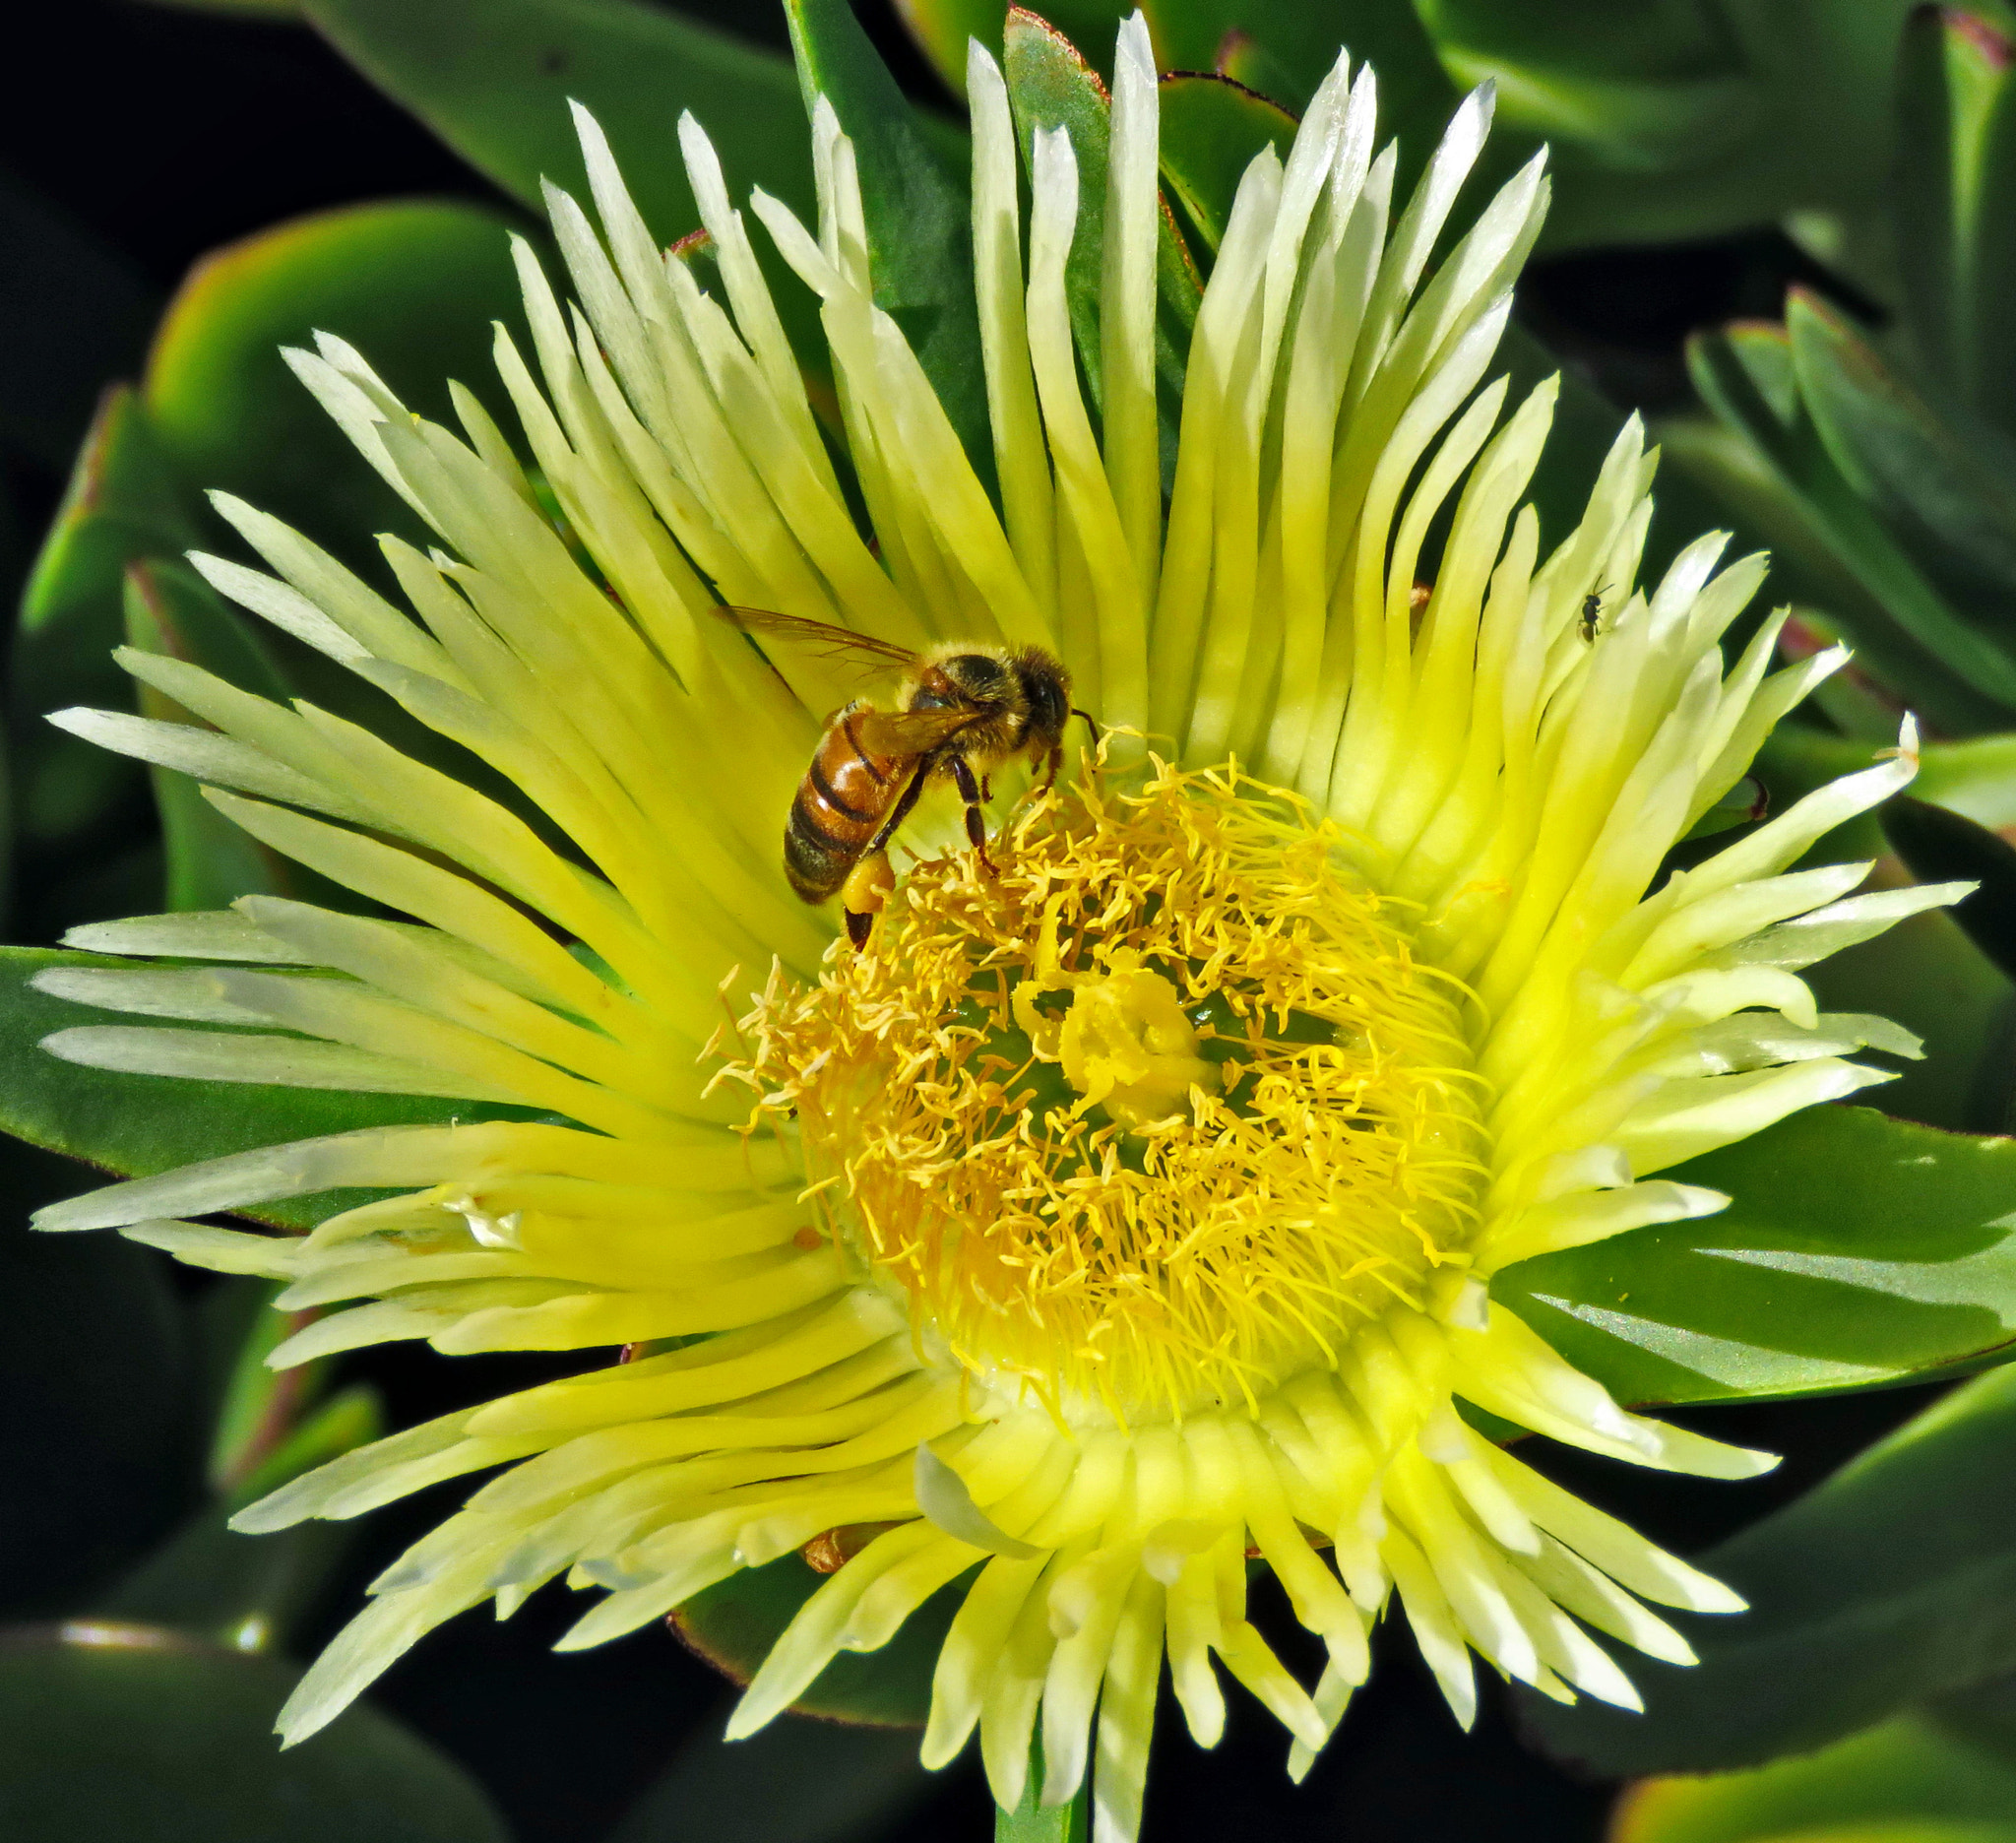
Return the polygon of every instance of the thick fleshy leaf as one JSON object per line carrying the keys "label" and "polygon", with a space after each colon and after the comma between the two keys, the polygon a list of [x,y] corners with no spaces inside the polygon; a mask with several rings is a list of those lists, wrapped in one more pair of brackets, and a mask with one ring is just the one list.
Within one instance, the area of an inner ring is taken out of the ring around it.
{"label": "thick fleshy leaf", "polygon": [[[1341,46],[1378,69],[1385,130],[1416,144],[1410,157],[1423,159],[1456,101],[1456,93],[1415,9],[1405,0],[1356,0],[1347,13],[1265,0],[1143,0],[1159,71],[1228,75],[1291,110],[1300,110],[1331,67]],[[954,93],[964,94],[967,39],[976,37],[997,55],[1003,47],[1003,0],[898,0],[898,13]],[[1125,0],[1051,0],[1036,9],[1103,77],[1109,77],[1117,27],[1136,9]]]}
{"label": "thick fleshy leaf", "polygon": [[[1288,109],[1299,111],[1334,64],[1340,47],[1349,47],[1354,63],[1369,63],[1378,72],[1382,138],[1401,137],[1405,161],[1424,162],[1459,96],[1412,0],[1354,0],[1347,9],[1279,4],[1279,0],[1151,0],[1145,8],[1162,70],[1227,73],[1255,86]],[[1244,71],[1230,67],[1244,59]]]}
{"label": "thick fleshy leaf", "polygon": [[1787,319],[1794,369],[1801,395],[1832,459],[1860,498],[1879,513],[1900,547],[1959,619],[1915,630],[1949,665],[2006,703],[2016,702],[2016,444],[1954,403],[1934,407],[1905,383],[1840,312],[1803,290],[1793,292]]}
{"label": "thick fleshy leaf", "polygon": [[1651,1780],[1627,1791],[1614,1819],[1609,1843],[1754,1843],[1796,1835],[1807,1843],[1862,1839],[1875,1843],[2016,1843],[2016,1763],[1968,1743],[1924,1715],[1905,1715],[1809,1755],[1739,1773]]}
{"label": "thick fleshy leaf", "polygon": [[901,327],[981,478],[992,479],[992,462],[974,274],[968,189],[924,131],[919,115],[899,89],[845,0],[786,0],[806,110],[823,94],[854,147],[877,302]]}
{"label": "thick fleshy leaf", "polygon": [[1813,1394],[1897,1381],[2016,1355],[2016,1141],[1954,1134],[1890,1118],[1866,1108],[1813,1108],[1750,1139],[1660,1175],[1730,1194],[1734,1201],[1721,1214],[1644,1229],[1514,1265],[1493,1281],[1493,1295],[1519,1312],[1565,1357],[1626,1401],[1674,1403]]}
{"label": "thick fleshy leaf", "polygon": [[1942,7],[1919,9],[1907,25],[1899,67],[1899,158],[1894,222],[1903,303],[1916,354],[1946,390],[2008,432],[2016,434],[2016,350],[2009,339],[2011,290],[2016,287],[2016,80],[2010,39],[1982,14]]}
{"label": "thick fleshy leaf", "polygon": [[1792,13],[1765,0],[1732,0],[1714,7],[1606,9],[1599,0],[1526,9],[1480,0],[1426,0],[1421,12],[1449,69],[1466,83],[1494,74],[1502,84],[1508,117],[1556,145],[1564,180],[1545,241],[1553,248],[1700,237],[1780,220],[1790,212],[1864,207],[1890,175],[1895,48],[1908,4],[1822,0]]}
{"label": "thick fleshy leaf", "polygon": [[785,1715],[745,1741],[725,1746],[719,1737],[725,1715],[701,1722],[662,1775],[630,1810],[606,1843],[687,1843],[698,1837],[735,1838],[735,1843],[839,1843],[888,1834],[934,1787],[918,1762],[915,1737],[903,1730],[871,1730]]}
{"label": "thick fleshy leaf", "polygon": [[668,242],[698,224],[674,131],[680,111],[691,108],[713,135],[737,185],[761,187],[800,210],[812,207],[811,168],[797,86],[788,63],[778,55],[638,0],[435,0],[421,8],[400,0],[305,0],[307,18],[369,78],[415,113],[472,165],[531,208],[539,208],[542,177],[585,196],[588,182],[567,104],[578,100],[594,112],[607,135],[634,198],[657,233]]}
{"label": "thick fleshy leaf", "polygon": [[370,537],[385,528],[410,529],[415,521],[286,368],[281,347],[309,345],[316,331],[334,333],[357,348],[413,409],[431,416],[450,416],[447,379],[460,379],[496,411],[504,407],[490,355],[492,321],[519,319],[518,291],[509,257],[506,219],[463,203],[399,203],[352,207],[294,220],[213,253],[195,268],[171,303],[150,357],[145,389],[148,410],[166,456],[189,488],[231,490],[346,554],[375,562]]}
{"label": "thick fleshy leaf", "polygon": [[[1759,90],[1732,35],[1701,7],[1620,10],[1601,0],[1569,0],[1543,8],[1508,6],[1487,0],[1423,0],[1420,12],[1449,71],[1465,84],[1493,79],[1500,85],[1501,121],[1512,134],[1549,143],[1560,162],[1570,211],[1585,174],[1592,185],[1609,191],[1622,171],[1644,178],[1657,172],[1668,187],[1686,186],[1700,168],[1732,150],[1754,125]],[[1760,190],[1754,209],[1768,214],[1770,193]]]}
{"label": "thick fleshy leaf", "polygon": [[[644,219],[667,245],[698,227],[698,214],[680,154],[675,124],[689,108],[717,143],[733,196],[759,186],[809,220],[813,209],[812,168],[797,82],[784,57],[638,0],[301,0],[304,14],[367,78],[416,115],[464,159],[522,203],[539,210],[542,177],[583,198],[588,184],[568,105],[579,100],[600,121]],[[819,350],[815,303],[756,240],[800,359]]]}
{"label": "thick fleshy leaf", "polygon": [[[839,1654],[792,1707],[799,1713],[867,1726],[920,1728],[928,1715],[931,1676],[941,1644],[964,1594],[960,1582],[933,1595],[902,1625],[893,1641],[875,1652]],[[733,1681],[746,1684],[822,1577],[796,1555],[736,1574],[693,1597],[671,1615],[669,1624],[694,1651]]]}
{"label": "thick fleshy leaf", "polygon": [[112,1237],[61,1238],[32,1234],[22,1219],[28,1210],[76,1188],[77,1168],[25,1145],[0,1147],[0,1180],[10,1201],[10,1219],[0,1224],[0,1449],[8,1454],[6,1488],[0,1494],[0,1606],[10,1618],[46,1617],[68,1610],[102,1588],[202,1501],[202,1404],[187,1327],[162,1255]]}
{"label": "thick fleshy leaf", "polygon": [[[35,990],[27,982],[43,967],[153,964],[54,950],[0,946],[0,1129],[33,1144],[104,1167],[121,1176],[148,1176],[180,1165],[293,1139],[392,1123],[433,1123],[525,1113],[475,1103],[125,1074],[69,1063],[39,1049],[40,1040],[55,1031],[104,1019],[91,1008]],[[307,1228],[330,1212],[329,1198],[309,1197],[260,1206],[249,1213],[285,1227]]]}
{"label": "thick fleshy leaf", "polygon": [[[2016,1434],[2016,1369],[2001,1368],[1966,1384],[1796,1501],[1697,1559],[1749,1602],[1749,1612],[1732,1618],[1676,1617],[1701,1659],[1691,1668],[1634,1660],[1631,1674],[1647,1704],[1642,1716],[1584,1702],[1569,1708],[1522,1696],[1524,1722],[1557,1757],[1607,1775],[1721,1770],[1807,1750],[1863,1729],[1925,1697],[1950,1692],[2016,1668],[2016,1470],[2007,1462]],[[1830,1193],[1845,1197],[1849,1187],[1836,1178]]]}
{"label": "thick fleshy leaf", "polygon": [[1271,144],[1285,159],[1297,128],[1296,119],[1278,104],[1228,78],[1212,74],[1182,74],[1165,78],[1160,86],[1163,173],[1207,246],[1215,253],[1223,239],[1238,183],[1260,147]]}
{"label": "thick fleshy leaf", "polygon": [[366,1705],[296,1749],[279,1750],[271,1732],[273,1717],[301,1672],[294,1666],[207,1646],[160,1627],[80,1621],[59,1627],[20,1628],[0,1635],[0,1834],[27,1839],[89,1838],[97,1843],[506,1843],[506,1831],[481,1792],[458,1768],[408,1730]]}
{"label": "thick fleshy leaf", "polygon": [[144,406],[132,390],[118,385],[106,394],[76,463],[65,497],[25,589],[9,692],[16,728],[17,813],[24,841],[53,845],[96,828],[142,788],[136,765],[41,724],[41,713],[76,703],[131,708],[132,690],[110,656],[123,634],[124,572],[141,558],[176,555],[197,540],[191,508]]}
{"label": "thick fleshy leaf", "polygon": [[[2001,729],[2009,715],[1993,688],[2010,669],[1944,601],[1880,523],[1833,460],[1801,397],[1788,334],[1783,328],[1743,322],[1717,334],[1697,335],[1688,348],[1695,388],[1725,423],[1747,439],[1753,465],[1775,477],[1795,502],[1795,514],[1838,564],[1824,604],[1853,637],[1863,660],[1938,731],[1953,736]],[[1988,659],[1986,680],[1970,677],[1955,659],[1974,654]]]}
{"label": "thick fleshy leaf", "polygon": [[2016,977],[2016,849],[1996,833],[1961,815],[1925,801],[1901,797],[1888,802],[1880,815],[1885,835],[1913,875],[1922,883],[1972,878],[1981,886],[1949,913],[1979,948],[2007,974]]}

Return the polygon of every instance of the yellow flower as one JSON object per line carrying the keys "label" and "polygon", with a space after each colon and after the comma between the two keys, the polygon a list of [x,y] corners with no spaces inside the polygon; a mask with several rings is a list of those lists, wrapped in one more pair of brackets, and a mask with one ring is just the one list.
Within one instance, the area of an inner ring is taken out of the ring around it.
{"label": "yellow flower", "polygon": [[[409,920],[371,920],[278,899],[79,929],[73,945],[203,965],[48,972],[45,989],[179,1025],[82,1026],[48,1040],[56,1054],[131,1072],[467,1098],[551,1116],[352,1131],[114,1185],[43,1212],[44,1229],[111,1227],[203,1265],[286,1279],[284,1307],[328,1307],[276,1362],[421,1337],[440,1351],[657,1349],[401,1432],[287,1486],[238,1519],[245,1530],[353,1514],[441,1480],[503,1468],[387,1573],[283,1713],[289,1741],[316,1731],[428,1627],[489,1597],[504,1614],[552,1577],[606,1589],[562,1644],[598,1644],[807,1543],[853,1554],[806,1604],[746,1690],[735,1735],[789,1706],[840,1649],[875,1649],[936,1589],[961,1583],[922,1750],[940,1766],[977,1733],[996,1797],[1017,1803],[1039,1720],[1052,1803],[1095,1774],[1101,1836],[1134,1836],[1162,1665],[1200,1743],[1222,1731],[1221,1665],[1286,1724],[1300,1774],[1366,1674],[1368,1628],[1395,1597],[1460,1718],[1475,1707],[1470,1654],[1553,1695],[1636,1699],[1594,1630],[1676,1662],[1687,1644],[1641,1602],[1733,1612],[1736,1598],[1481,1437],[1458,1404],[1629,1463],[1738,1478],[1770,1461],[1625,1412],[1488,1295],[1508,1262],[1724,1205],[1652,1173],[1882,1077],[1846,1054],[1914,1045],[1881,1019],[1820,1015],[1796,970],[1946,892],[1850,896],[1865,866],[1786,871],[1819,837],[1911,778],[1912,741],[1646,893],[1666,857],[1838,654],[1773,672],[1774,617],[1726,673],[1717,643],[1764,574],[1708,537],[1639,589],[1653,465],[1634,422],[1618,437],[1578,527],[1547,543],[1524,494],[1548,429],[1551,383],[1512,409],[1486,373],[1546,197],[1537,160],[1430,266],[1490,112],[1473,95],[1397,216],[1392,148],[1374,154],[1374,79],[1338,61],[1283,163],[1267,151],[1246,171],[1197,320],[1166,510],[1154,390],[1157,82],[1138,16],[1119,37],[1108,172],[1082,178],[1062,133],[1035,137],[1025,283],[1017,154],[1000,72],[974,49],[974,227],[998,513],[895,322],[875,306],[851,146],[817,108],[818,235],[761,195],[752,210],[823,307],[848,460],[873,538],[851,512],[712,148],[690,118],[680,135],[722,281],[719,298],[651,242],[592,120],[581,123],[599,224],[556,192],[551,215],[579,309],[518,249],[537,376],[501,331],[496,358],[546,499],[473,397],[458,392],[461,435],[412,417],[339,340],[292,364],[441,544],[383,543],[409,614],[288,529],[229,498],[218,506],[276,574],[199,557],[215,587],[360,674],[517,792],[485,794],[307,704],[281,709],[170,657],[125,654],[128,668],[213,729],[68,712],[70,730],[192,775],[255,838]],[[898,883],[860,953],[786,884],[778,837],[828,712],[856,688],[818,652],[736,632],[718,601],[838,624],[904,648],[1029,646],[1056,655],[1105,734],[1048,791],[997,764],[984,864],[935,791],[897,839]],[[1064,293],[1081,183],[1106,195],[1096,434]],[[1248,1557],[1268,1564],[1330,1658],[1319,1684],[1297,1683],[1245,1617]],[[391,1191],[291,1239],[175,1220],[357,1185]]]}

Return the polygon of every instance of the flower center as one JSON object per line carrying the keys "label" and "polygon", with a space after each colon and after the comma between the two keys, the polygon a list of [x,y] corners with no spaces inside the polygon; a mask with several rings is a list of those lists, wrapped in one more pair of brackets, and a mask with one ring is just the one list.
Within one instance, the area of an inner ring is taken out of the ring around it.
{"label": "flower center", "polygon": [[776,979],[742,1027],[760,1112],[795,1131],[838,1237],[876,1281],[903,1294],[925,1349],[990,1388],[1033,1391],[1067,1422],[1155,1419],[1260,1396],[1311,1366],[1335,1366],[1357,1328],[1395,1308],[1429,1309],[1463,1281],[1483,1174],[1480,1083],[1472,1068],[1469,994],[1414,954],[1409,913],[1350,873],[1336,828],[1233,771],[1192,775],[1162,768],[1137,792],[1062,791],[1028,808],[994,849],[997,875],[967,854],[915,865],[895,893],[864,952],[836,950],[816,987]]}

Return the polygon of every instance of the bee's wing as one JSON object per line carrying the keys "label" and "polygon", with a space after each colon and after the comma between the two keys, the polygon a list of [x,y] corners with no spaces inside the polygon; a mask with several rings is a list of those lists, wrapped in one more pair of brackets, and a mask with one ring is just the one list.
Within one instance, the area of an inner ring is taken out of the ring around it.
{"label": "bee's wing", "polygon": [[764,637],[776,636],[849,663],[865,672],[912,668],[920,664],[919,656],[886,641],[822,622],[769,610],[737,605],[723,605],[719,611],[746,631]]}
{"label": "bee's wing", "polygon": [[923,755],[976,722],[985,713],[970,708],[889,712],[871,709],[856,709],[851,719],[862,747],[869,753],[884,756]]}

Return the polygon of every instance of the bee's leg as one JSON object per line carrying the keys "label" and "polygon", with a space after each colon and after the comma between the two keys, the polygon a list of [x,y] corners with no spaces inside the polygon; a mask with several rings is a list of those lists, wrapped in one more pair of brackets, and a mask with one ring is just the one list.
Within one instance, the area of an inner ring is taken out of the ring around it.
{"label": "bee's leg", "polygon": [[990,776],[983,776],[979,780],[980,796],[983,801],[988,802],[992,800],[991,781]]}
{"label": "bee's leg", "polygon": [[910,815],[920,795],[933,764],[933,758],[926,756],[919,764],[909,783],[861,853],[862,859],[883,852],[896,831]]}
{"label": "bee's leg", "polygon": [[985,831],[981,805],[981,790],[971,765],[964,756],[953,754],[947,757],[946,765],[965,803],[965,821],[967,833],[983,868],[991,875],[995,871],[985,848]]}
{"label": "bee's leg", "polygon": [[1063,748],[1060,741],[1046,752],[1044,774],[1039,791],[1039,794],[1046,794],[1052,790],[1061,768],[1063,757]]}

